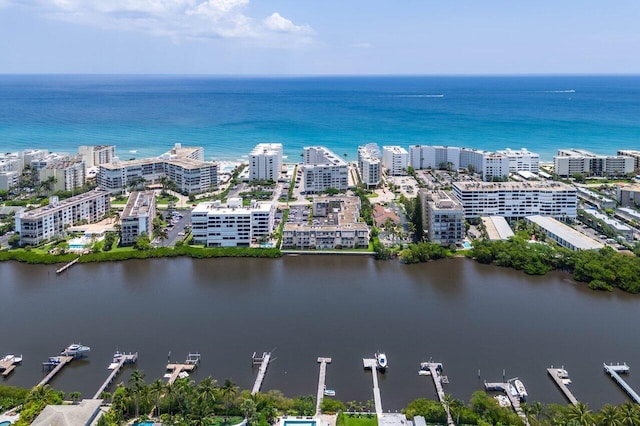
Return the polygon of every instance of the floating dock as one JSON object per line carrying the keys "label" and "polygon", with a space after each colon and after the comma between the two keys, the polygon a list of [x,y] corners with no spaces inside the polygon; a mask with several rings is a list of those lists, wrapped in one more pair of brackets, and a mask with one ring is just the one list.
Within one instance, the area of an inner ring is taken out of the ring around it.
{"label": "floating dock", "polygon": [[77,359],[72,356],[58,356],[54,357],[50,357],[48,361],[42,363],[43,372],[46,370],[50,372],[35,386],[43,386],[49,383],[53,379],[56,374],[62,370],[62,368],[75,359]]}
{"label": "floating dock", "polygon": [[332,359],[327,357],[318,357],[317,362],[320,363],[319,376],[316,402],[316,416],[320,415],[321,411],[321,406],[324,396],[324,392],[326,388],[325,382],[326,380],[326,370],[327,364],[331,363]]}
{"label": "floating dock", "polygon": [[484,383],[485,390],[490,391],[500,391],[505,393],[510,402],[513,409],[518,416],[522,418],[525,425],[530,426],[530,424],[527,417],[522,409],[519,395],[514,394],[515,388],[510,382],[502,383],[500,382],[496,383],[484,382]]}
{"label": "floating dock", "polygon": [[568,388],[567,385],[571,382],[569,378],[568,372],[563,368],[558,369],[553,367],[547,369],[548,373],[552,378],[561,391],[571,404],[576,405],[578,404],[578,401],[572,393]]}
{"label": "floating dock", "polygon": [[634,402],[640,404],[640,397],[622,378],[619,374],[628,374],[630,371],[630,367],[626,365],[626,363],[614,365],[612,364],[608,365],[604,362],[604,369],[611,377],[627,394]]}
{"label": "floating dock", "polygon": [[[444,403],[445,395],[442,384],[445,383],[449,383],[448,376],[442,375],[443,367],[442,363],[432,362],[424,362],[420,364],[420,372],[426,372],[428,373],[423,375],[428,375],[432,378],[437,394],[440,403]],[[450,426],[454,426],[455,424],[452,417],[448,406],[444,406],[447,414],[447,424]]]}
{"label": "floating dock", "polygon": [[66,264],[60,268],[56,270],[56,274],[59,274],[65,271],[79,261],[80,257],[77,257],[77,258]]}
{"label": "floating dock", "polygon": [[117,352],[114,356],[114,362],[110,364],[108,368],[112,370],[111,374],[108,377],[105,381],[100,387],[92,399],[100,399],[100,395],[106,390],[120,372],[124,365],[129,364],[135,364],[137,361],[138,353],[133,353],[125,354]]}
{"label": "floating dock", "polygon": [[252,356],[252,365],[259,365],[258,373],[251,392],[252,395],[256,394],[260,391],[266,372],[271,356],[271,352],[263,352],[262,356],[257,356],[255,351]]}
{"label": "floating dock", "polygon": [[0,360],[0,371],[2,371],[1,376],[5,377],[9,376],[12,371],[16,368],[16,366],[20,364],[22,360],[22,355],[19,357],[20,361],[16,361],[15,359],[4,360]]}
{"label": "floating dock", "polygon": [[196,369],[199,364],[201,357],[200,353],[195,352],[193,353],[189,353],[187,358],[184,363],[180,364],[174,363],[167,363],[166,369],[169,373],[164,376],[168,379],[168,384],[171,385],[180,377],[181,373],[186,373],[188,376],[188,373]]}
{"label": "floating dock", "polygon": [[377,363],[376,359],[371,359],[363,358],[363,365],[365,369],[371,369],[372,372],[373,388],[374,401],[376,413],[379,419],[383,416],[383,411],[381,401],[381,396],[379,387],[378,383],[377,370]]}

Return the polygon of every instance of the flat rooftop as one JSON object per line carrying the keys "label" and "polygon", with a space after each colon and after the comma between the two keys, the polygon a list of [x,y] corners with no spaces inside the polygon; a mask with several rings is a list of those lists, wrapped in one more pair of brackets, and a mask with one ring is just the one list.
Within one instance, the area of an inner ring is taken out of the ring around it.
{"label": "flat rooftop", "polygon": [[547,231],[555,235],[579,249],[588,250],[599,249],[605,246],[597,241],[583,234],[551,217],[536,215],[532,216],[527,216],[526,219],[536,224]]}
{"label": "flat rooftop", "polygon": [[122,219],[139,217],[144,216],[148,216],[152,206],[155,201],[155,195],[154,191],[136,191],[131,193],[122,215]]}
{"label": "flat rooftop", "polygon": [[509,191],[522,190],[556,190],[575,191],[575,187],[561,182],[547,181],[515,182],[486,182],[462,181],[460,182],[453,182],[452,185],[462,191],[496,191],[505,190]]}
{"label": "flat rooftop", "polygon": [[101,197],[105,197],[109,198],[110,192],[97,189],[81,194],[77,195],[61,201],[55,206],[49,205],[37,208],[33,210],[23,212],[20,218],[35,218],[48,213],[58,211],[80,203],[84,201],[87,201]]}
{"label": "flat rooftop", "polygon": [[501,216],[485,216],[481,218],[484,224],[489,240],[493,241],[502,240],[506,240],[512,236],[515,236],[511,228],[505,218]]}

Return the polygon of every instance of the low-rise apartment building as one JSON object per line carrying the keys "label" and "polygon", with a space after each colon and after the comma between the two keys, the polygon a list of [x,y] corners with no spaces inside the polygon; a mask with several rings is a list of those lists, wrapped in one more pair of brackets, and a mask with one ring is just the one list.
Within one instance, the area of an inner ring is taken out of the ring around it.
{"label": "low-rise apartment building", "polygon": [[465,181],[452,183],[454,196],[463,204],[466,219],[475,218],[485,215],[496,215],[511,219],[516,219],[534,215],[551,216],[558,219],[576,218],[577,214],[577,192],[575,187],[559,182],[478,182]]}
{"label": "low-rise apartment building", "polygon": [[110,207],[110,194],[106,191],[97,189],[59,201],[58,197],[52,196],[49,200],[49,205],[17,214],[15,218],[15,229],[20,235],[20,243],[24,245],[35,245],[52,238],[65,235],[67,227],[76,225],[81,222],[94,223],[104,218]]}
{"label": "low-rise apartment building", "polygon": [[153,220],[156,214],[156,201],[154,191],[133,191],[130,195],[120,219],[121,230],[120,245],[123,246],[133,245],[138,237],[145,232],[149,238],[153,239]]}
{"label": "low-rise apartment building", "polygon": [[315,197],[313,203],[313,215],[311,223],[305,222],[293,223],[289,222],[285,224],[283,229],[282,244],[282,249],[334,249],[367,248],[369,243],[369,228],[364,222],[360,222],[360,201],[358,197]]}
{"label": "low-rise apartment building", "polygon": [[640,207],[640,184],[633,184],[631,185],[618,185],[616,188],[616,192],[617,200],[622,207]]}
{"label": "low-rise apartment building", "polygon": [[561,177],[570,177],[576,174],[580,174],[600,176],[611,175],[622,175],[634,172],[635,161],[633,157],[620,155],[616,156],[611,156],[599,155],[586,150],[576,149],[560,149],[554,159],[554,170],[555,174]]}
{"label": "low-rise apartment building", "polygon": [[203,244],[208,247],[224,247],[249,246],[260,239],[269,237],[273,230],[275,210],[273,203],[267,202],[259,202],[252,200],[249,206],[243,206],[242,198],[230,198],[226,204],[218,201],[200,203],[192,211],[192,227],[193,243],[198,244]]}
{"label": "low-rise apartment building", "polygon": [[636,172],[640,172],[640,151],[636,150],[618,150],[617,153],[618,156],[624,156],[633,158],[634,162],[634,169]]}
{"label": "low-rise apartment building", "polygon": [[538,215],[534,215],[524,218],[527,222],[535,224],[545,233],[547,237],[553,240],[560,245],[573,251],[582,250],[598,250],[605,246],[603,244],[581,233],[561,222],[551,217]]}

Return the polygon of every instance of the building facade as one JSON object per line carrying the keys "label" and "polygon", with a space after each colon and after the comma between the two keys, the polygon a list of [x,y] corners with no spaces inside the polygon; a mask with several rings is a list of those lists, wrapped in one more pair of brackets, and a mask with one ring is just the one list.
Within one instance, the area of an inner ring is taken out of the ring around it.
{"label": "building facade", "polygon": [[271,180],[275,182],[279,179],[282,168],[283,160],[283,148],[281,143],[260,143],[252,150],[249,156],[249,181],[262,180],[267,181]]}
{"label": "building facade", "polygon": [[558,219],[572,219],[577,217],[577,195],[575,187],[559,182],[496,182],[498,183],[466,181],[462,182],[454,182],[452,186],[454,196],[461,202],[467,219],[488,215],[502,216],[511,219],[517,219],[533,215],[551,216]]}
{"label": "building facade", "polygon": [[616,190],[616,194],[618,203],[623,207],[640,207],[640,184],[634,184],[632,185],[621,185],[617,186]]}
{"label": "building facade", "polygon": [[53,192],[60,191],[73,191],[80,188],[85,184],[86,178],[86,170],[84,162],[78,158],[50,163],[39,171],[39,178],[40,182],[45,182],[51,178],[54,180],[51,189]]}
{"label": "building facade", "polygon": [[96,146],[81,146],[78,148],[78,152],[85,164],[87,168],[92,168],[104,164],[112,163],[115,159],[115,145],[98,145]]}
{"label": "building facade", "polygon": [[409,163],[415,170],[424,169],[457,170],[460,168],[460,147],[417,145],[410,147],[409,154],[410,159]]}
{"label": "building facade", "polygon": [[120,245],[123,246],[133,245],[138,237],[144,232],[151,240],[153,235],[153,220],[156,214],[156,201],[154,191],[133,191],[130,195],[120,220],[121,230]]}
{"label": "building facade", "polygon": [[367,144],[358,148],[358,171],[362,184],[368,189],[377,187],[381,181],[382,167],[380,156],[381,156],[379,148],[376,144]]}
{"label": "building facade", "polygon": [[570,177],[576,174],[593,175],[597,176],[614,175],[624,175],[634,172],[635,162],[634,158],[629,156],[607,156],[595,154],[586,150],[574,149],[560,149],[554,159],[554,170],[555,174],[561,177]]}
{"label": "building facade", "polygon": [[518,150],[511,150],[509,147],[504,150],[500,150],[496,151],[496,154],[502,155],[508,158],[509,164],[509,173],[526,172],[530,172],[536,174],[539,172],[539,154],[528,151],[525,147]]}
{"label": "building facade", "polygon": [[103,219],[110,209],[110,194],[106,191],[94,190],[60,201],[54,196],[50,197],[49,205],[17,214],[15,218],[15,229],[20,235],[21,244],[36,245],[51,238],[65,235],[67,227],[76,225],[82,222],[93,223]]}
{"label": "building facade", "polygon": [[348,165],[346,161],[325,147],[318,146],[316,147],[305,147],[303,156],[304,160],[303,166],[304,192],[311,194],[324,191],[330,188],[341,190],[345,190],[349,188],[348,177]]}
{"label": "building facade", "polygon": [[399,176],[406,175],[409,164],[409,154],[405,148],[398,146],[383,146],[382,159],[383,166],[384,166],[390,176]]}
{"label": "building facade", "polygon": [[192,210],[192,232],[194,244],[203,244],[208,247],[222,247],[249,246],[262,238],[268,238],[273,230],[274,222],[275,208],[272,203],[252,201],[249,206],[244,207],[241,198],[230,198],[226,204],[219,201],[201,203]]}
{"label": "building facade", "polygon": [[636,172],[640,172],[640,151],[636,150],[618,150],[617,153],[618,156],[624,156],[633,158],[634,162],[634,169]]}
{"label": "building facade", "polygon": [[419,195],[423,210],[423,228],[426,232],[427,239],[431,242],[446,246],[458,244],[462,242],[465,236],[464,213],[464,209],[461,203],[450,193],[443,191],[432,191],[420,190]]}
{"label": "building facade", "polygon": [[20,180],[20,172],[16,171],[0,171],[0,190],[3,190],[7,191],[19,185]]}

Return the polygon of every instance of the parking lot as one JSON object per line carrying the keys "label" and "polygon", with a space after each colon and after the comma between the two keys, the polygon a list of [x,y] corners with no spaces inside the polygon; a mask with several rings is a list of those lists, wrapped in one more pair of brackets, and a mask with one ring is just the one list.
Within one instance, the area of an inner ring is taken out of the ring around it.
{"label": "parking lot", "polygon": [[165,241],[154,240],[154,245],[161,246],[174,246],[177,240],[183,239],[190,228],[191,224],[191,211],[178,210],[180,211],[174,211],[170,213],[165,211],[162,212],[163,217],[167,223],[166,231],[167,230],[168,237]]}

